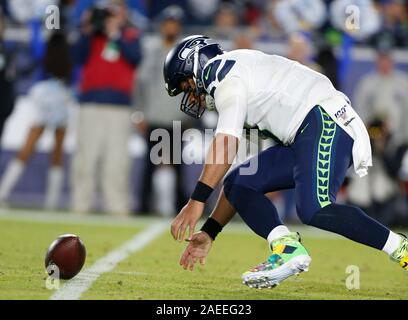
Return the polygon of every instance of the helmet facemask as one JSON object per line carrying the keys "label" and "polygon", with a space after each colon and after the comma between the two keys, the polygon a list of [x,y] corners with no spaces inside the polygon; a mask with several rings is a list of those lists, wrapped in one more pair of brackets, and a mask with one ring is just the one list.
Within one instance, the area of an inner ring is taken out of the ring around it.
{"label": "helmet facemask", "polygon": [[196,45],[193,57],[193,72],[192,79],[195,85],[194,89],[190,87],[185,92],[182,99],[180,107],[181,111],[197,119],[201,117],[204,112],[206,108],[206,100],[205,96],[207,95],[205,91],[203,83],[201,79],[200,74],[202,70],[203,65],[205,65],[206,61],[200,61],[199,56],[199,50],[200,48]]}
{"label": "helmet facemask", "polygon": [[167,55],[164,63],[163,72],[166,90],[170,96],[176,96],[184,91],[180,107],[181,111],[197,119],[201,117],[206,108],[212,110],[215,106],[214,99],[206,91],[202,78],[203,69],[209,60],[224,53],[224,52],[218,43],[208,37],[200,35],[196,35],[187,37],[179,42]]}

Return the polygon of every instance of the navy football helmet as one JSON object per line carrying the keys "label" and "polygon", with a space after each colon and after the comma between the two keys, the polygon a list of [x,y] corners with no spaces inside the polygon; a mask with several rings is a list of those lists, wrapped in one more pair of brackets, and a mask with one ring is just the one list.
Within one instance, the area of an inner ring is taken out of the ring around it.
{"label": "navy football helmet", "polygon": [[[179,94],[183,91],[181,87],[181,82],[189,78],[192,78],[196,86],[195,90],[190,89],[185,92],[181,102],[180,109],[187,114],[197,119],[201,117],[205,110],[205,104],[201,96],[206,94],[202,80],[202,72],[205,65],[210,59],[218,55],[223,54],[223,50],[218,43],[206,36],[200,35],[194,35],[182,39],[168,54],[164,63],[164,79],[167,92],[171,96],[175,96]],[[190,100],[191,95],[195,95],[196,99]]]}

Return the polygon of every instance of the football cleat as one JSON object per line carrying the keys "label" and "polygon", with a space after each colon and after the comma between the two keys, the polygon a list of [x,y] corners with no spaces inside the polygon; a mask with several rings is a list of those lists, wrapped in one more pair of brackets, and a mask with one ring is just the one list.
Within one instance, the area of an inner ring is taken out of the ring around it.
{"label": "football cleat", "polygon": [[400,234],[401,236],[401,242],[399,247],[390,255],[390,259],[393,261],[398,262],[400,265],[404,270],[404,271],[408,272],[408,239],[406,235]]}
{"label": "football cleat", "polygon": [[267,260],[242,275],[243,283],[251,288],[256,288],[260,289],[265,288],[273,288],[292,275],[296,275],[302,272],[307,271],[311,262],[311,258],[306,250],[300,241],[300,235],[297,233],[291,233],[275,240],[272,244],[272,253]]}

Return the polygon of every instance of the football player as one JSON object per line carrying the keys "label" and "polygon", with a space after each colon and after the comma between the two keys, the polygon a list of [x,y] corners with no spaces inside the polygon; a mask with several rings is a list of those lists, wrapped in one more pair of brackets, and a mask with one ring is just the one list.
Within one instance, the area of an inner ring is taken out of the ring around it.
{"label": "football player", "polygon": [[[296,62],[277,55],[270,55],[254,50],[223,51],[218,43],[205,36],[190,36],[179,42],[167,55],[164,66],[165,87],[171,97],[184,92],[180,110],[198,119],[206,109],[216,109],[218,113],[217,129],[206,158],[204,167],[191,198],[172,223],[171,232],[174,238],[180,241],[187,239],[189,243],[179,262],[184,268],[192,270],[198,261],[203,264],[217,235],[237,212],[252,230],[267,241],[273,253],[265,261],[242,275],[243,282],[251,287],[262,288],[273,287],[290,276],[307,270],[311,262],[311,258],[302,243],[298,233],[290,231],[281,221],[275,207],[265,194],[273,191],[294,188],[297,212],[301,221],[305,224],[336,233],[357,242],[385,252],[408,272],[408,239],[404,236],[393,232],[368,216],[360,208],[336,203],[336,195],[351,165],[359,176],[365,176],[372,163],[370,140],[364,124],[352,107],[348,98],[334,87],[327,77]],[[252,174],[248,174],[245,163],[231,171],[224,179],[236,154],[243,127],[255,128],[274,137],[278,144],[260,153],[256,157],[257,170]],[[199,232],[194,233],[195,225],[202,215],[205,202],[222,179],[223,185],[216,207]]]}

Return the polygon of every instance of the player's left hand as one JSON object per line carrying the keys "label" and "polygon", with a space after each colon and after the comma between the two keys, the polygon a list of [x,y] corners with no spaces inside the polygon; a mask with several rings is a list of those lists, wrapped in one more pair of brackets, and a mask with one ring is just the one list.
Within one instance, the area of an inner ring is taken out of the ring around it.
{"label": "player's left hand", "polygon": [[193,235],[180,260],[180,264],[185,270],[190,269],[192,272],[195,264],[199,261],[201,265],[205,265],[205,260],[211,248],[212,244],[212,240],[206,232],[200,231]]}
{"label": "player's left hand", "polygon": [[188,239],[191,239],[194,233],[195,227],[202,214],[204,210],[204,203],[189,199],[191,200],[187,203],[173,221],[171,227],[171,233],[174,239],[179,241],[183,241],[185,239],[185,235],[188,227],[189,231]]}

